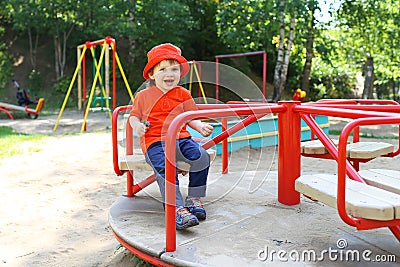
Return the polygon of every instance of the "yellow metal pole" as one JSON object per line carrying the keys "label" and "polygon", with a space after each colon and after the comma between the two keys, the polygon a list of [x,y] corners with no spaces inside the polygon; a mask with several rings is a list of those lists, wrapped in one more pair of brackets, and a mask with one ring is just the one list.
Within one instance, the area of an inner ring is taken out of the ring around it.
{"label": "yellow metal pole", "polygon": [[[77,87],[78,93],[78,109],[81,110],[82,108],[82,73],[81,68],[79,68],[78,73]],[[81,48],[77,47],[77,58],[78,62],[81,56]]]}
{"label": "yellow metal pole", "polygon": [[190,64],[190,69],[189,84],[189,90],[191,93],[192,88],[193,76],[193,61],[191,65]]}
{"label": "yellow metal pole", "polygon": [[127,80],[123,69],[118,56],[117,51],[116,51],[113,43],[111,43],[111,46],[114,51],[115,49],[115,55],[116,61],[117,63],[122,76],[126,87],[130,96],[132,103],[134,99],[134,98],[131,90]]}
{"label": "yellow metal pole", "polygon": [[207,102],[206,96],[205,98],[205,93],[201,82],[199,74],[197,68],[195,64],[193,64],[194,68],[199,84],[202,94],[204,101],[205,104],[209,104]]}
{"label": "yellow metal pole", "polygon": [[53,131],[56,131],[57,128],[63,111],[65,107],[73,86],[75,80],[78,72],[80,68],[82,60],[85,54],[86,48],[87,50],[86,45],[83,49],[82,54],[80,58],[76,68],[72,79],[66,94],[62,107],[60,111],[55,125],[53,129]]}
{"label": "yellow metal pole", "polygon": [[[95,88],[97,80],[100,76],[100,66],[102,62],[104,56],[104,52],[105,50],[103,49],[100,56],[99,63],[97,64],[96,62],[96,73],[94,81],[92,85],[92,86],[87,104],[86,110],[84,116],[84,120],[81,129],[81,133],[85,132],[84,131],[85,126],[87,118],[94,92],[95,92]],[[94,50],[92,46],[91,48],[91,52],[94,58]],[[106,44],[106,42],[103,43]]]}
{"label": "yellow metal pole", "polygon": [[[110,116],[110,121],[112,121],[112,115],[110,109],[111,111],[108,101],[107,102],[108,94],[105,90],[104,87],[104,84],[101,75],[99,75],[99,79],[101,84],[103,84],[103,86],[101,88],[102,93],[106,103],[106,109],[108,110],[109,118]],[[99,64],[97,64],[97,61],[95,57],[94,51],[95,50],[91,49],[91,52],[94,59],[96,70],[99,69],[102,63],[103,62],[99,62]],[[106,44],[106,41],[104,41],[103,46],[102,52],[100,53],[107,55],[107,52],[108,44]]]}

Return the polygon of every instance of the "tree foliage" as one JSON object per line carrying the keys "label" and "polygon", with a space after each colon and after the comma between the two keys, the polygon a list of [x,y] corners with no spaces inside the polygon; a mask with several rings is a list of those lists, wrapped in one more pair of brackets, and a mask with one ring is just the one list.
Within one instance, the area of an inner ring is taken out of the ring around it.
{"label": "tree foliage", "polygon": [[[398,90],[400,75],[400,23],[400,14],[398,0],[384,0],[380,1],[368,0],[342,0],[331,24],[326,24],[315,17],[318,12],[327,13],[321,7],[321,1],[313,0],[161,0],[1,0],[0,5],[0,38],[8,31],[27,39],[26,48],[29,53],[29,61],[33,71],[39,70],[37,55],[37,51],[45,41],[51,40],[53,50],[49,52],[54,72],[53,82],[71,75],[69,66],[76,66],[76,46],[88,40],[97,40],[112,35],[117,41],[126,43],[125,54],[120,55],[125,64],[130,82],[134,87],[142,82],[141,71],[147,59],[145,54],[152,46],[164,42],[170,42],[180,46],[188,59],[205,60],[214,60],[214,56],[218,54],[265,50],[268,54],[268,82],[274,84],[274,69],[280,70],[275,79],[283,98],[287,98],[296,88],[308,89],[310,101],[322,97],[348,97],[353,95],[356,84],[355,79],[357,73],[362,73],[368,54],[373,59],[374,81],[373,85],[380,97],[394,97]],[[4,88],[13,70],[7,43],[0,43],[0,88]],[[261,73],[262,63],[254,58],[242,63],[255,73]],[[40,72],[35,72],[35,79],[40,79]],[[283,63],[284,69],[277,68]]]}
{"label": "tree foliage", "polygon": [[[399,2],[395,0],[376,1],[368,0],[351,1],[345,0],[337,16],[339,22],[340,30],[344,32],[347,38],[343,40],[343,45],[346,49],[347,54],[353,62],[357,64],[359,70],[365,72],[365,68],[367,68],[372,59],[375,79],[375,85],[384,84],[388,84],[400,78],[400,70],[399,66],[400,58],[399,51],[400,35],[400,11]],[[370,85],[372,90],[372,80]]]}

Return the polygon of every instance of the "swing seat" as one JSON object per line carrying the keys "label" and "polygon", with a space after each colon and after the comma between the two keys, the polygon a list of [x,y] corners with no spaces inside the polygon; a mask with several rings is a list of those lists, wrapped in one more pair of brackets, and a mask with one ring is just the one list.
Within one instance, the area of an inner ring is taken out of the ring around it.
{"label": "swing seat", "polygon": [[108,111],[110,106],[111,97],[95,96],[97,97],[93,97],[90,108],[91,111]]}

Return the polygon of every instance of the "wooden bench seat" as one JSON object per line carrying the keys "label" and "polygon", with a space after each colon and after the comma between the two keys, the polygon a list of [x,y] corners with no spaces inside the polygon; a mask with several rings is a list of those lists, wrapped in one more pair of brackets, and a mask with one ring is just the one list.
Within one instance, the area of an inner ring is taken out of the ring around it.
{"label": "wooden bench seat", "polygon": [[[346,209],[349,214],[354,217],[361,218],[385,221],[395,219],[400,219],[400,195],[369,185],[358,182],[348,179],[346,182]],[[329,206],[336,208],[337,206],[337,176],[328,174],[318,173],[319,174],[303,175],[298,178],[295,183],[295,189],[299,192],[307,196],[317,200]]]}
{"label": "wooden bench seat", "polygon": [[[308,154],[327,154],[328,152],[328,151],[325,147],[320,140],[312,140],[308,141],[305,141],[301,142],[301,153]],[[332,139],[333,143],[337,146],[338,144],[338,140],[334,139]]]}
{"label": "wooden bench seat", "polygon": [[400,171],[391,170],[383,169],[371,169],[367,170],[363,170],[359,171],[360,176],[370,185],[389,191],[400,195]]}
{"label": "wooden bench seat", "polygon": [[[368,159],[375,158],[381,156],[386,155],[394,151],[394,145],[388,143],[380,142],[358,142],[352,143],[347,145],[347,157],[355,159]],[[328,152],[320,140],[312,140],[310,141],[306,141],[301,143],[301,152],[304,156],[304,154],[316,155],[321,154],[327,154]],[[339,140],[332,140],[337,146]]]}
{"label": "wooden bench seat", "polygon": [[[135,150],[133,155],[127,155],[121,156],[120,155],[118,165],[119,163],[119,169],[125,171],[129,170],[144,171],[151,171],[153,170],[151,166],[145,161],[145,157],[143,154],[141,150]],[[191,166],[187,163],[182,161],[178,161],[178,169],[184,171],[189,171],[190,167]],[[216,155],[216,150],[210,149],[206,150],[210,156],[210,160],[211,162],[215,159]]]}

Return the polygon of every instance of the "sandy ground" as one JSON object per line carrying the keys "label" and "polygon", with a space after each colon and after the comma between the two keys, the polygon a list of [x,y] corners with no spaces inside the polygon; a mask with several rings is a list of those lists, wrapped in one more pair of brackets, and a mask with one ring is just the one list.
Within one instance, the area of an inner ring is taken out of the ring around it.
{"label": "sandy ground", "polygon": [[[36,152],[23,151],[22,155],[17,155],[3,159],[0,163],[0,194],[1,198],[0,219],[0,266],[134,266],[131,254],[119,247],[108,225],[108,210],[117,197],[125,193],[125,177],[118,177],[113,173],[111,142],[111,123],[107,113],[90,113],[88,117],[87,133],[79,134],[83,120],[80,112],[65,112],[55,133],[53,129],[58,115],[40,117],[36,120],[21,119],[13,121],[1,120],[0,125],[9,125],[19,132],[45,134],[50,136],[40,143]],[[264,156],[273,154],[277,151],[272,147],[263,149],[245,149],[231,154],[230,170],[241,170],[244,161],[248,163],[248,168],[259,168]],[[335,172],[336,165],[330,160],[302,159],[303,171],[314,171]],[[371,167],[376,167],[400,170],[399,157],[391,159],[385,158],[376,159],[369,163]],[[397,128],[366,129],[375,136],[386,136],[396,134]],[[331,122],[332,127],[340,129],[344,122],[336,120]],[[212,171],[219,171],[221,164],[219,158],[214,163]],[[276,157],[272,158],[270,167],[277,169]],[[395,140],[387,140],[397,145]]]}

